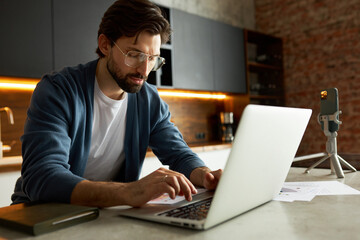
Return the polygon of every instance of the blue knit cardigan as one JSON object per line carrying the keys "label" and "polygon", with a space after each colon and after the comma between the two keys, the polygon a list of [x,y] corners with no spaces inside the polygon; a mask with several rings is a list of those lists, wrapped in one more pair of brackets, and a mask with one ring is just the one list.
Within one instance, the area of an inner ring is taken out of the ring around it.
{"label": "blue knit cardigan", "polygon": [[[12,197],[13,203],[40,201],[70,202],[72,192],[76,184],[83,180],[83,176],[89,153],[91,142],[95,73],[98,59],[86,64],[64,69],[56,73],[45,75],[37,85],[32,97],[22,138],[22,153],[23,161],[21,175],[16,184],[14,193]],[[125,151],[125,161],[117,176],[116,181],[123,182],[134,181],[138,179],[148,146],[152,149],[155,154],[164,165],[169,165],[170,169],[180,172],[189,177],[192,170],[205,164],[190,150],[179,131],[170,120],[170,113],[167,105],[159,96],[155,87],[146,83],[138,93],[128,94],[128,102],[125,139],[124,147]]]}

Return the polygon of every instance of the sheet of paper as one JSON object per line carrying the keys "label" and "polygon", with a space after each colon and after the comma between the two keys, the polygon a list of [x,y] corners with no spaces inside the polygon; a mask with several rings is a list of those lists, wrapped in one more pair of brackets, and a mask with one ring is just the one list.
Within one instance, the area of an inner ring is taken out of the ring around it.
{"label": "sheet of paper", "polygon": [[[168,194],[163,194],[163,195],[159,197],[148,202],[150,204],[168,204],[168,205],[177,203],[178,202],[185,200],[185,197],[183,196],[176,196],[176,198],[175,199],[171,199]],[[197,188],[198,193],[193,195],[193,196],[204,192],[207,191],[206,189],[202,188]]]}
{"label": "sheet of paper", "polygon": [[278,196],[272,200],[283,201],[291,202],[294,201],[310,201],[315,197],[317,193],[321,191],[321,188],[317,187],[313,187],[294,185],[286,185],[286,183],[285,183]]}
{"label": "sheet of paper", "polygon": [[315,196],[328,195],[355,195],[353,194],[359,195],[360,191],[357,190],[347,185],[335,180],[336,181],[320,181],[298,182],[285,182],[281,191],[278,196],[276,196],[273,200],[290,202],[295,201],[311,201]]}
{"label": "sheet of paper", "polygon": [[326,182],[324,181],[325,182],[321,182],[317,183],[321,186],[322,186],[322,191],[317,194],[318,195],[359,195],[360,193],[360,191],[357,190],[345,184],[341,183],[337,181]]}

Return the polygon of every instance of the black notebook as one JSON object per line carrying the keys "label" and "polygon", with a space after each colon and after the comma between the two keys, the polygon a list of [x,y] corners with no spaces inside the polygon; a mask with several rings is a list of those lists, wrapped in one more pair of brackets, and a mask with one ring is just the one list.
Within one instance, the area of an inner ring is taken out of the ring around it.
{"label": "black notebook", "polygon": [[97,218],[99,214],[98,208],[59,203],[43,203],[41,204],[18,204],[0,208],[0,225],[11,228],[18,231],[22,231],[33,235],[37,235],[53,231],[92,220]]}

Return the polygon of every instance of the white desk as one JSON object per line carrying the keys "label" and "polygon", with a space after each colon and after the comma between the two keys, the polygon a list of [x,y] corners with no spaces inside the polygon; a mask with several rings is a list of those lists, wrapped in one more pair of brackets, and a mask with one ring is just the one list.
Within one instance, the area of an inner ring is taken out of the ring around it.
{"label": "white desk", "polygon": [[[351,239],[360,239],[360,195],[351,196],[317,196],[310,202],[296,202],[290,203],[273,201],[206,231],[189,230],[160,224],[125,218],[116,216],[119,208],[102,209],[99,218],[93,221],[40,236],[35,239],[139,239],[143,240],[152,239],[204,239],[208,240],[243,239],[312,239],[339,239],[344,240]],[[315,169],[309,174],[303,174],[304,168],[292,168],[286,181],[310,181],[337,180],[336,176],[330,174],[330,170]],[[342,182],[360,190],[360,172],[346,173],[345,178]],[[31,238],[30,236],[0,227],[0,237],[12,239],[17,238]]]}

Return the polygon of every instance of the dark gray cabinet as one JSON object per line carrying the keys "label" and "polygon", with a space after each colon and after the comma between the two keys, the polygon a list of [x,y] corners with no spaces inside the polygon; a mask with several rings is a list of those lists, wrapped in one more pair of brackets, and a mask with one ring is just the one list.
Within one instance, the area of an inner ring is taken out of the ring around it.
{"label": "dark gray cabinet", "polygon": [[75,0],[53,0],[54,8],[54,68],[58,70],[66,66],[70,66],[88,62],[97,58],[97,54],[95,53],[97,46],[97,35],[100,22],[103,15],[106,10],[113,2],[113,0]]}
{"label": "dark gray cabinet", "polygon": [[245,58],[244,45],[244,37],[243,30],[223,23],[212,21],[212,40],[213,44],[212,48],[214,65],[214,79],[216,92],[217,91],[239,93],[247,93],[246,78]]}
{"label": "dark gray cabinet", "polygon": [[[104,13],[114,0],[38,0],[34,1],[18,0],[0,1],[0,24],[3,34],[0,40],[1,59],[0,64],[0,75],[11,76],[40,78],[44,73],[87,62],[96,59],[97,37],[98,28]],[[218,91],[241,93],[246,93],[245,62],[243,30],[215,21],[174,9],[167,9],[170,16],[173,32],[170,44],[162,47],[161,53],[166,59],[166,66],[154,75],[154,83],[159,87],[195,90]]]}
{"label": "dark gray cabinet", "polygon": [[229,25],[177,10],[173,9],[173,62],[173,78],[174,88],[198,90],[220,91],[238,93],[247,93],[243,30]]}
{"label": "dark gray cabinet", "polygon": [[26,77],[39,78],[45,73],[53,69],[52,36],[51,0],[38,0],[34,1],[20,0],[13,0],[9,1],[0,1],[0,27],[1,31],[0,44],[0,51],[1,55],[0,62],[0,76],[7,76]]}
{"label": "dark gray cabinet", "polygon": [[204,18],[174,9],[172,10],[173,22],[173,38],[173,86],[174,88],[200,90],[209,90],[214,91],[215,89],[213,71],[213,67],[211,35],[211,26],[210,21]]}

